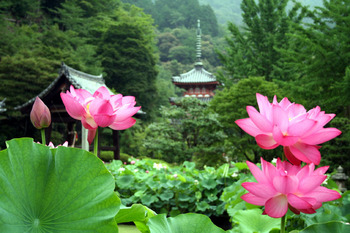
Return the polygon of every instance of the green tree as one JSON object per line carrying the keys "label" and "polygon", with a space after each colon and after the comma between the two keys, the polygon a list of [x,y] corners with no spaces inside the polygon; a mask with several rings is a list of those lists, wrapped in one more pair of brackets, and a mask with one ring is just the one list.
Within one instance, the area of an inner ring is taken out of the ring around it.
{"label": "green tree", "polygon": [[56,69],[59,65],[59,62],[40,57],[36,57],[31,54],[17,54],[15,55],[2,57],[0,64],[0,79],[2,83],[0,86],[0,99],[7,98],[6,105],[9,111],[13,110],[13,108],[24,103],[37,95],[48,86],[57,75]]}
{"label": "green tree", "polygon": [[248,77],[250,78],[240,80],[237,84],[232,85],[232,86],[221,91],[218,91],[210,103],[210,109],[219,115],[218,119],[223,126],[228,137],[225,143],[227,154],[234,161],[240,161],[249,160],[255,162],[259,162],[259,158],[262,156],[265,160],[271,161],[273,157],[278,157],[279,153],[283,153],[282,151],[276,152],[276,148],[274,151],[263,150],[257,145],[254,138],[246,133],[238,127],[235,123],[236,120],[248,117],[246,109],[246,105],[257,107],[256,92],[266,96],[272,100],[273,96],[276,95],[281,99],[281,91],[275,83],[267,81],[262,77]]}
{"label": "green tree", "polygon": [[319,105],[328,112],[333,112],[350,118],[348,110],[350,103],[349,96],[346,91],[348,87],[346,84],[348,77],[346,70],[350,63],[350,30],[349,26],[350,22],[350,0],[331,0],[329,1],[324,1],[324,6],[316,8],[311,17],[313,23],[302,26],[297,26],[294,34],[290,35],[290,39],[291,49],[284,51],[286,59],[286,69],[290,69],[294,76],[293,82],[289,82],[285,83],[287,88],[291,90],[292,93],[295,97],[307,99],[304,104],[310,108]]}
{"label": "green tree", "polygon": [[275,77],[280,78],[287,74],[283,72],[277,66],[283,66],[281,54],[276,48],[283,48],[288,47],[287,38],[286,34],[290,32],[290,28],[291,23],[299,23],[305,14],[305,10],[300,3],[295,5],[287,14],[286,7],[289,0],[276,1],[274,0],[261,0],[257,2],[254,0],[243,0],[241,5],[243,21],[245,25],[242,32],[236,25],[230,23],[228,28],[231,34],[231,38],[227,36],[227,42],[229,46],[226,53],[221,53],[220,56],[224,65],[224,70],[222,79],[239,79],[251,76],[264,76],[269,82]]}
{"label": "green tree", "polygon": [[30,24],[39,22],[42,15],[40,9],[40,1],[22,0],[5,0],[0,2],[0,12],[2,16],[6,19],[21,25],[26,24]]}
{"label": "green tree", "polygon": [[170,103],[169,98],[174,97],[176,96],[175,92],[175,88],[176,86],[171,82],[172,75],[169,70],[164,69],[164,67],[159,67],[159,71],[156,82],[157,89],[158,93],[158,97],[157,104],[160,106],[170,106]]}
{"label": "green tree", "polygon": [[216,114],[208,112],[206,103],[194,98],[183,98],[175,105],[161,108],[161,116],[160,121],[150,124],[146,129],[146,135],[144,144],[149,156],[156,158],[162,159],[168,162],[172,162],[180,163],[189,160],[195,161],[199,166],[208,165],[216,166],[224,161],[222,156],[224,152],[222,142],[225,136],[222,130]]}
{"label": "green tree", "polygon": [[156,63],[157,58],[154,51],[154,29],[151,17],[143,13],[141,9],[132,5],[128,10],[120,9],[115,13],[116,20],[108,28],[102,36],[98,52],[101,57],[104,70],[107,74],[106,78],[106,84],[124,95],[130,95],[135,96],[138,104],[142,106],[142,110],[146,112],[149,118],[153,116],[156,105],[157,95],[156,85],[155,81],[157,76]]}
{"label": "green tree", "polygon": [[166,28],[172,28],[185,27],[189,29],[197,27],[197,20],[200,19],[202,23],[202,30],[204,34],[209,34],[213,36],[217,36],[219,31],[216,17],[214,12],[209,5],[200,5],[198,0],[189,0],[185,1],[181,0],[156,0],[154,3],[154,10],[151,15],[154,17],[156,25],[158,25],[159,29],[163,30]]}

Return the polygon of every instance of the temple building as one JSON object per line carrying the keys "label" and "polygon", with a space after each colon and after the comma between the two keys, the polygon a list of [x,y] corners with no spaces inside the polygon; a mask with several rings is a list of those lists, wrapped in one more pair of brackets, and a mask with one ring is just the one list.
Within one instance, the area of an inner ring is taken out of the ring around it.
{"label": "temple building", "polygon": [[[105,79],[100,75],[97,76],[85,73],[72,68],[63,63],[58,76],[48,87],[38,94],[38,96],[48,107],[51,113],[52,123],[49,127],[45,129],[46,133],[46,141],[49,142],[51,137],[52,125],[56,123],[64,123],[66,126],[66,137],[62,139],[62,143],[68,141],[69,146],[75,146],[75,141],[79,135],[79,140],[81,143],[81,148],[89,151],[90,149],[87,140],[87,130],[82,126],[80,121],[73,119],[67,112],[60,96],[60,92],[66,92],[72,86],[77,89],[81,88],[93,93],[100,87],[103,86],[107,88],[111,94],[115,94],[105,85]],[[114,152],[114,159],[120,159],[119,140],[118,131],[113,130],[112,135],[113,147],[106,148],[99,146],[99,150],[109,150]],[[27,116],[26,120],[29,121],[29,115],[36,97],[34,97],[21,105],[14,108],[19,111],[24,115]],[[141,110],[136,115],[144,113]],[[31,124],[27,122],[26,125]],[[74,127],[75,124],[78,127]]]}
{"label": "temple building", "polygon": [[172,79],[173,84],[185,90],[182,97],[195,97],[199,99],[204,101],[208,101],[215,95],[214,91],[219,83],[216,78],[213,74],[205,70],[201,61],[201,37],[200,20],[198,20],[197,36],[196,53],[196,62],[193,69],[189,71],[178,76],[174,76]]}

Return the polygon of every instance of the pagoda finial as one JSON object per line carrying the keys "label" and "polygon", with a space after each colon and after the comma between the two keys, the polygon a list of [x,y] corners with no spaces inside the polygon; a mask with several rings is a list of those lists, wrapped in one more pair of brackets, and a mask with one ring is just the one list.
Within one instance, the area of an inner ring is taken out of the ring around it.
{"label": "pagoda finial", "polygon": [[200,21],[198,18],[197,23],[197,35],[196,52],[196,62],[195,66],[202,66],[201,57],[201,32],[200,25]]}

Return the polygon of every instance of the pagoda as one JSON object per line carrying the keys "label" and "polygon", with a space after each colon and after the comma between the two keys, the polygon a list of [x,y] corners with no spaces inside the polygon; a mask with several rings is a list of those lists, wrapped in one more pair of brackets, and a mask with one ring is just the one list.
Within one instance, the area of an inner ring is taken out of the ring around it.
{"label": "pagoda", "polygon": [[219,83],[216,78],[213,74],[205,70],[201,61],[201,37],[200,20],[198,20],[197,34],[196,53],[196,62],[193,69],[189,71],[178,76],[174,76],[172,79],[173,84],[185,90],[182,97],[195,97],[199,99],[204,101],[208,101],[215,95],[214,91]]}

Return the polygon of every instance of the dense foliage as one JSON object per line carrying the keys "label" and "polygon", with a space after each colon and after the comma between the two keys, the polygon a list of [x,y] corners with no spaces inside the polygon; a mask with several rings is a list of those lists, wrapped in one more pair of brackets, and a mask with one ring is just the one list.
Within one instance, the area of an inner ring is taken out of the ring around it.
{"label": "dense foliage", "polygon": [[174,105],[162,108],[161,112],[162,118],[157,122],[152,123],[146,128],[145,133],[144,147],[146,148],[146,155],[150,157],[161,159],[170,162],[182,163],[183,161],[196,160],[199,166],[209,165],[216,166],[224,161],[223,155],[224,149],[221,143],[226,136],[223,132],[221,125],[218,120],[218,115],[207,111],[207,103],[201,101],[195,98],[183,98]]}
{"label": "dense foliage", "polygon": [[200,19],[202,23],[202,29],[204,34],[209,34],[213,36],[217,36],[219,32],[217,21],[216,17],[212,8],[208,5],[200,5],[198,0],[164,0],[146,1],[140,0],[136,1],[132,0],[121,0],[125,2],[135,5],[144,9],[146,13],[151,14],[155,20],[155,23],[162,32],[166,28],[175,28],[184,27],[189,29],[192,28],[196,28],[197,24],[197,20]]}
{"label": "dense foliage", "polygon": [[181,166],[171,166],[163,162],[157,163],[153,160],[147,159],[138,160],[134,159],[129,159],[129,164],[124,164],[120,161],[115,161],[110,164],[105,164],[115,177],[116,185],[116,189],[124,205],[128,206],[134,203],[141,203],[156,211],[158,213],[164,213],[171,216],[175,216],[181,213],[186,213],[190,212],[203,213],[209,216],[214,215],[218,216],[223,215],[225,203],[220,198],[224,188],[235,182],[237,178],[231,175],[238,172],[238,168],[234,167],[230,168],[228,164],[226,164],[217,169],[208,166],[203,170],[199,170],[195,168],[195,163],[186,161]]}

